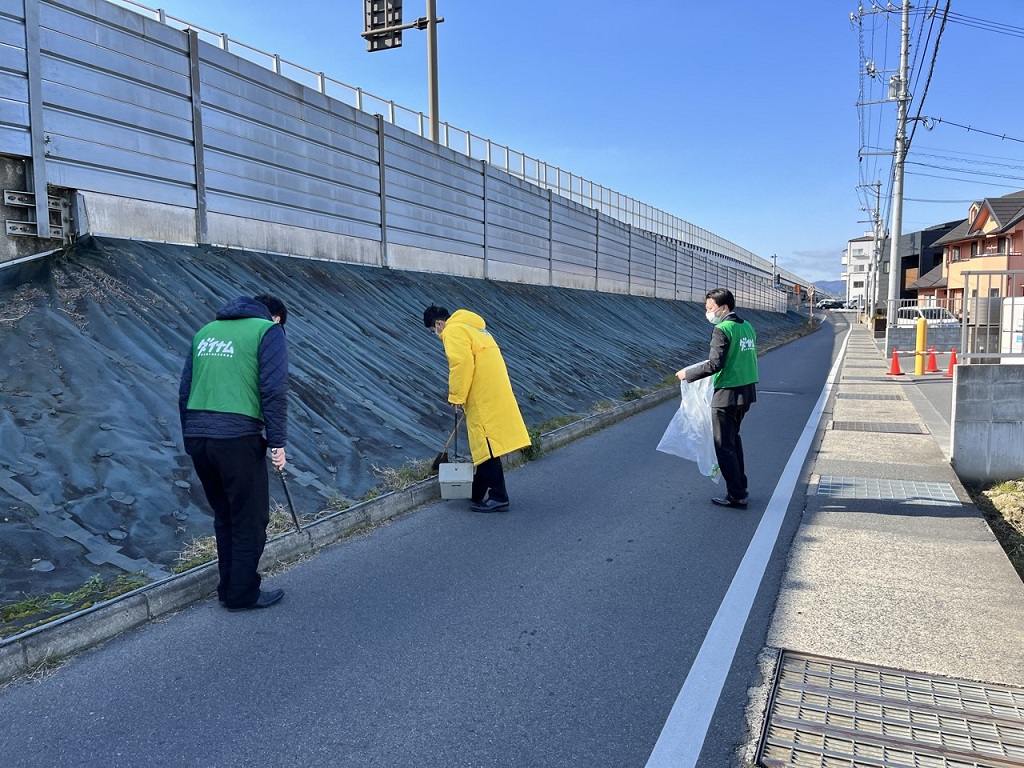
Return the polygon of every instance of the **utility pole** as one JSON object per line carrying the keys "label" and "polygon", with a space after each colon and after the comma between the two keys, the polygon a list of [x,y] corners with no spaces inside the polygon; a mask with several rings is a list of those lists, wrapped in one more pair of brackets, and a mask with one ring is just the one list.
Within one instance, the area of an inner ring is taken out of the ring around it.
{"label": "utility pole", "polygon": [[874,208],[871,212],[871,222],[873,226],[873,235],[872,252],[868,270],[868,289],[866,293],[868,317],[874,319],[879,301],[879,282],[878,277],[881,266],[884,239],[882,235],[882,224],[880,212],[880,196],[881,182],[877,181],[870,186],[874,186],[876,199]]}
{"label": "utility pole", "polygon": [[895,85],[898,114],[895,147],[891,235],[890,239],[889,280],[887,322],[887,327],[894,327],[896,323],[900,284],[902,276],[898,247],[902,232],[902,218],[904,171],[907,148],[906,127],[910,97],[908,93],[909,43],[910,33],[910,0],[902,0],[902,15],[900,73],[890,81],[890,91]]}
{"label": "utility pole", "polygon": [[[863,293],[864,303],[864,309],[869,319],[874,317],[878,303],[878,274],[881,264],[881,254],[884,238],[882,234],[880,210],[880,197],[881,181],[868,184],[858,185],[858,188],[873,187],[875,194],[875,205],[870,210],[862,207],[862,210],[869,210],[870,220],[861,220],[857,223],[872,223],[872,247],[865,275],[865,285]],[[848,294],[852,293],[852,282],[854,273],[850,273],[847,281],[848,289]]]}

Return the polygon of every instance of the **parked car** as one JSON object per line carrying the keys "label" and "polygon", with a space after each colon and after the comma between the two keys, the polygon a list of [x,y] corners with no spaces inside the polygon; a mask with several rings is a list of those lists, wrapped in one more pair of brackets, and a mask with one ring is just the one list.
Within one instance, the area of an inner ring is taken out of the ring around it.
{"label": "parked car", "polygon": [[843,308],[845,304],[844,300],[836,299],[823,299],[818,301],[815,306],[822,309],[836,309]]}
{"label": "parked car", "polygon": [[942,307],[928,306],[910,306],[897,309],[897,327],[916,327],[919,318],[924,318],[928,326],[960,326],[960,320],[948,310]]}

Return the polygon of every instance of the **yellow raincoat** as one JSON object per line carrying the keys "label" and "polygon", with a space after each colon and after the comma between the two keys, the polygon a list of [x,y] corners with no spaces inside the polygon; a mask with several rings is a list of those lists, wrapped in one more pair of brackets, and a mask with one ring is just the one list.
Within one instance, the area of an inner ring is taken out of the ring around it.
{"label": "yellow raincoat", "polygon": [[478,465],[492,457],[497,457],[530,445],[531,441],[514,395],[508,374],[500,349],[486,328],[484,321],[479,315],[459,308],[449,317],[440,335],[449,364],[449,403],[462,405],[465,413],[473,464]]}

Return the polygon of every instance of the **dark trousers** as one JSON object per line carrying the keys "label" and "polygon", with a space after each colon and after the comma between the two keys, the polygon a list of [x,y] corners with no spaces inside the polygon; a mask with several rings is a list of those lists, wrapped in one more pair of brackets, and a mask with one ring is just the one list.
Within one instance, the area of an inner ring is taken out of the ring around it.
{"label": "dark trousers", "polygon": [[747,499],[748,492],[740,430],[741,423],[750,405],[732,405],[724,407],[712,407],[713,438],[719,467],[726,484],[728,496],[736,500]]}
{"label": "dark trousers", "polygon": [[258,572],[258,565],[266,543],[266,529],[269,522],[269,491],[265,440],[261,435],[231,439],[186,438],[185,444],[214,515],[214,527],[217,545],[219,572],[218,597],[230,608],[245,607],[256,601],[260,594],[261,577]]}
{"label": "dark trousers", "polygon": [[472,487],[472,502],[482,502],[487,494],[494,501],[503,503],[509,501],[506,489],[502,465],[500,457],[491,457],[477,466],[475,470]]}

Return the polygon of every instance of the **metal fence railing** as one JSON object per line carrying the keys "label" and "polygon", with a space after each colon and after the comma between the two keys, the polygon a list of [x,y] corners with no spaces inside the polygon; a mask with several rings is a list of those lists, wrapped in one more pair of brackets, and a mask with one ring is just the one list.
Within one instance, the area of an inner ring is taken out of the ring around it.
{"label": "metal fence railing", "polygon": [[915,300],[900,300],[896,309],[896,329],[915,329],[920,318],[925,321],[929,338],[939,335],[959,350],[959,363],[1007,363],[1024,364],[1024,270],[962,271],[963,287],[950,288],[946,297],[925,296]]}
{"label": "metal fence railing", "polygon": [[962,360],[969,363],[1009,363],[1024,364],[1024,270],[963,271],[963,293],[955,298],[960,302],[962,324]]}
{"label": "metal fence railing", "polygon": [[[718,235],[650,205],[499,143],[476,135],[442,121],[439,125],[439,143],[452,150],[502,169],[511,175],[523,179],[626,224],[653,234],[666,237],[747,266],[757,273],[772,275],[772,263]],[[369,114],[380,114],[389,122],[425,138],[429,134],[428,118],[422,113],[330,77],[323,72],[312,70],[228,37],[227,33],[218,33],[131,0],[109,0],[118,5],[177,29],[195,31],[202,40]],[[779,268],[778,272],[787,282],[804,285],[803,278]]]}

